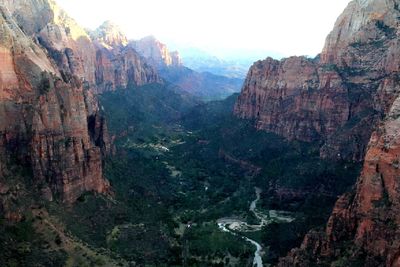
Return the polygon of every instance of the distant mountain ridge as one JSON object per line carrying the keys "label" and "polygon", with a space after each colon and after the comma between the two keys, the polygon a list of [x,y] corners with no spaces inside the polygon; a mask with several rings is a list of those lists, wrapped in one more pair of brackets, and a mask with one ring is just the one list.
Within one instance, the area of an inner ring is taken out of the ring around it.
{"label": "distant mountain ridge", "polygon": [[182,66],[182,61],[178,51],[170,52],[165,44],[162,43],[153,36],[148,36],[139,40],[130,42],[129,45],[137,51],[144,57],[156,68],[161,68],[171,66]]}
{"label": "distant mountain ridge", "polygon": [[166,45],[162,43],[153,36],[149,36],[137,41],[131,41],[129,45],[134,48],[156,68],[160,74],[162,78],[169,82],[177,85],[184,91],[205,100],[211,100],[222,99],[240,91],[243,81],[241,78],[234,78],[216,74],[212,70],[201,72],[195,71],[187,67],[177,51],[173,52],[170,52]]}
{"label": "distant mountain ridge", "polygon": [[250,67],[254,62],[261,58],[265,58],[269,56],[278,59],[284,57],[280,54],[275,52],[267,51],[240,49],[230,50],[232,49],[226,49],[225,54],[217,51],[213,52],[208,52],[200,48],[196,48],[195,46],[179,44],[175,44],[171,42],[173,48],[179,51],[182,59],[186,66],[198,72],[209,72],[218,75],[225,76],[231,78],[238,78],[243,79],[245,78]]}
{"label": "distant mountain ridge", "polygon": [[230,78],[234,78],[243,79],[247,74],[249,68],[251,64],[247,62],[235,61],[228,61],[217,58],[217,57],[210,56],[208,57],[186,57],[183,59],[186,65],[190,68],[196,71],[201,72],[207,72],[212,73],[216,75],[224,76]]}

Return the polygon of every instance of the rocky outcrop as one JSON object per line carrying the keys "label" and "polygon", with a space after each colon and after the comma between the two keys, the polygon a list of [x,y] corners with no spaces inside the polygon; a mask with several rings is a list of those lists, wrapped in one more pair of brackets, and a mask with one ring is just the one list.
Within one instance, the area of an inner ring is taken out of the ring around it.
{"label": "rocky outcrop", "polygon": [[110,21],[106,21],[94,31],[90,33],[91,37],[102,45],[109,48],[122,47],[126,46],[128,44],[128,40],[126,36],[122,31],[119,26]]}
{"label": "rocky outcrop", "polygon": [[[95,98],[83,81],[91,78],[84,70],[92,68],[89,63],[80,57],[85,43],[91,45],[88,38],[81,43],[63,35],[52,38],[53,34],[65,33],[66,28],[57,24],[63,17],[56,17],[57,9],[53,2],[41,1],[13,1],[11,6],[4,5],[0,6],[1,41],[1,60],[0,75],[1,79],[0,116],[0,134],[4,160],[16,157],[21,164],[32,166],[34,182],[39,187],[51,189],[50,199],[54,195],[66,202],[72,202],[85,191],[107,192],[109,185],[102,175],[102,150],[106,153],[108,143],[107,134],[100,137],[105,145],[96,145],[90,134],[87,121],[90,116],[99,116]],[[30,11],[38,9],[37,18],[29,18]],[[31,39],[47,44],[47,50]],[[70,33],[72,37],[80,31],[71,28]],[[67,25],[75,26],[70,20]],[[57,46],[61,50],[54,50]]]}
{"label": "rocky outcrop", "polygon": [[250,70],[241,94],[235,107],[236,114],[244,118],[257,118],[257,128],[275,132],[291,139],[300,139],[306,141],[313,141],[326,134],[333,133],[338,125],[343,125],[349,116],[350,106],[347,100],[347,89],[342,84],[340,75],[334,70],[322,69],[316,61],[302,57],[293,57],[279,61],[269,58],[264,61],[260,61],[254,64]]}
{"label": "rocky outcrop", "polygon": [[[130,47],[126,46],[127,42],[127,38],[119,29],[119,28],[110,22],[103,23],[95,32],[91,33],[91,37],[82,29],[77,25],[70,27],[75,22],[68,22],[72,19],[66,19],[67,15],[60,11],[64,19],[61,21],[61,25],[47,27],[48,29],[40,34],[39,39],[40,43],[45,46],[56,63],[65,72],[69,72],[80,77],[84,77],[84,81],[97,93],[125,88],[129,85],[134,85],[139,86],[150,83],[161,83],[161,80],[154,69]],[[63,37],[65,35],[65,40],[58,41],[57,34],[53,32],[56,27]],[[74,27],[78,33],[72,34]]]}
{"label": "rocky outcrop", "polygon": [[394,73],[397,69],[398,56],[396,13],[393,1],[372,1],[380,3],[372,6],[364,1],[353,1],[339,19],[335,28],[329,36],[322,54],[318,58],[293,57],[278,61],[269,58],[255,63],[250,70],[235,108],[235,114],[241,118],[255,119],[257,128],[273,132],[291,139],[321,142],[321,155],[325,157],[351,159],[359,161],[363,159],[368,141],[374,125],[394,99],[384,90],[391,90],[396,79]]}
{"label": "rocky outcrop", "polygon": [[163,83],[155,69],[145,62],[132,47],[128,47],[108,48],[97,44],[96,59],[96,66],[95,77],[96,89],[98,93],[126,88],[130,86],[140,86],[151,83]]}
{"label": "rocky outcrop", "polygon": [[174,66],[182,66],[183,64],[182,57],[181,59],[180,55],[178,51],[174,51],[170,53],[171,61],[171,65]]}
{"label": "rocky outcrop", "polygon": [[400,140],[399,132],[400,128],[400,97],[395,100],[385,119],[371,137],[362,172],[355,189],[355,193],[348,193],[338,199],[324,232],[312,232],[307,235],[300,249],[295,249],[286,257],[281,260],[279,266],[310,266],[310,264],[329,264],[337,262],[342,262],[359,266],[385,266],[390,267],[399,266],[400,262],[400,235],[397,228],[400,224],[399,183],[398,178],[400,174],[399,168]]}
{"label": "rocky outcrop", "polygon": [[[127,38],[116,25],[108,21],[104,22],[97,30],[89,34],[82,28],[51,0],[41,1],[37,0],[21,1],[6,0],[3,5],[17,25],[17,29],[36,41],[41,46],[45,48],[45,52],[56,66],[58,72],[63,76],[75,75],[83,79],[86,87],[90,87],[96,92],[101,92],[118,88],[125,88],[128,84],[139,85],[161,82],[155,70],[131,48],[127,47]],[[67,80],[70,77],[62,77]]]}
{"label": "rocky outcrop", "polygon": [[91,37],[94,42],[96,53],[96,58],[95,81],[97,92],[101,93],[107,91],[124,88],[131,86],[140,86],[151,83],[162,83],[154,67],[153,67],[135,51],[132,47],[127,45],[128,43],[127,38],[116,25],[109,21],[105,21],[98,29],[91,33]]}
{"label": "rocky outcrop", "polygon": [[[65,202],[72,202],[86,191],[106,192],[110,184],[102,178],[102,149],[107,150],[110,144],[104,125],[89,125],[89,121],[93,116],[98,118],[98,114],[89,114],[85,106],[85,96],[82,85],[75,81],[66,85],[59,77],[49,78],[50,84],[47,93],[39,96],[33,110],[31,152],[33,172],[37,182],[49,186],[52,192],[58,193]],[[101,132],[100,136],[96,136],[96,132]]]}
{"label": "rocky outcrop", "polygon": [[344,12],[339,18],[334,29],[328,37],[321,59],[322,64],[335,64],[341,68],[348,67],[350,72],[364,71],[357,76],[365,84],[375,81],[380,81],[377,90],[370,96],[373,100],[373,108],[381,114],[378,124],[374,125],[369,141],[362,171],[353,192],[340,197],[336,204],[324,232],[310,232],[304,240],[301,248],[293,250],[287,257],[281,259],[279,266],[310,266],[316,264],[326,266],[400,266],[400,236],[399,232],[400,218],[399,214],[400,206],[399,184],[400,126],[400,72],[399,55],[400,49],[398,29],[400,10],[398,1],[375,0],[359,1],[352,1]]}
{"label": "rocky outcrop", "polygon": [[[45,48],[47,53],[56,65],[62,75],[67,76],[71,74],[83,79],[85,86],[91,88],[98,93],[119,88],[125,88],[128,84],[139,85],[161,81],[155,70],[146,63],[136,52],[129,48],[126,48],[127,42],[126,36],[120,31],[118,27],[110,22],[103,23],[91,36],[51,0],[36,3],[32,2],[23,4],[21,0],[11,4],[8,10],[12,10],[12,14],[18,25],[26,34],[36,39],[39,44]],[[29,8],[36,4],[37,13],[31,17]],[[32,25],[38,24],[32,28]]]}
{"label": "rocky outcrop", "polygon": [[136,41],[130,42],[130,46],[140,53],[144,57],[149,60],[149,61],[154,67],[158,69],[167,67],[172,66],[182,66],[182,61],[177,51],[171,52],[168,50],[167,46],[159,41],[153,36],[148,36]]}
{"label": "rocky outcrop", "polygon": [[34,183],[45,198],[50,200],[55,197],[69,203],[75,201],[83,192],[92,191],[101,193],[109,191],[109,183],[103,178],[102,163],[104,156],[110,152],[111,146],[105,120],[100,114],[95,93],[126,87],[131,84],[136,85],[161,81],[153,68],[149,67],[139,55],[131,48],[124,47],[127,39],[107,22],[97,31],[98,37],[95,41],[73,20],[51,0],[39,0],[17,1],[5,0],[0,5],[0,146],[1,172],[6,169],[9,161],[29,167],[33,172]]}

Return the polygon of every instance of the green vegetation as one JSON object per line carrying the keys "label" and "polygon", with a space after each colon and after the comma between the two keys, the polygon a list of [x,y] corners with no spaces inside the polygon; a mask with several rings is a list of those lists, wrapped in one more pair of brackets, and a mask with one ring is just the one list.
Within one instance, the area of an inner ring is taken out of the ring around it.
{"label": "green vegetation", "polygon": [[264,260],[267,262],[275,263],[280,257],[285,256],[290,249],[294,247],[298,247],[301,243],[304,236],[309,227],[303,222],[305,221],[301,219],[295,221],[291,223],[272,223],[266,226],[262,230],[262,243],[268,247],[268,252]]}
{"label": "green vegetation", "polygon": [[190,261],[190,265],[206,265],[210,263],[209,259],[215,259],[212,265],[219,266],[224,266],[224,263],[233,259],[240,259],[235,263],[239,266],[245,266],[247,259],[251,257],[254,253],[254,248],[249,244],[245,242],[239,237],[231,235],[227,233],[221,232],[215,224],[206,224],[199,226],[194,226],[185,231],[185,235],[183,236],[184,250],[186,245],[189,248],[188,255],[201,255],[200,257],[192,258]]}
{"label": "green vegetation", "polygon": [[151,126],[155,124],[159,126],[168,125],[169,122],[177,121],[185,110],[195,106],[198,102],[189,95],[185,95],[176,91],[177,89],[169,85],[151,84],[140,87],[132,87],[125,90],[119,90],[115,92],[108,92],[99,96],[105,114],[108,119],[109,128],[113,133],[120,134],[126,131],[130,134],[138,135],[139,133],[144,138],[153,136],[154,132]]}
{"label": "green vegetation", "polygon": [[396,35],[396,29],[385,24],[384,21],[380,20],[376,20],[375,23],[376,27],[385,33],[386,36],[390,38],[394,38]]}
{"label": "green vegetation", "polygon": [[[261,243],[267,252],[264,257],[265,263],[275,263],[278,257],[284,255],[292,248],[299,245],[305,233],[310,229],[324,224],[338,195],[347,190],[353,183],[359,171],[359,165],[351,162],[331,162],[319,159],[319,145],[299,142],[288,142],[276,135],[256,130],[253,122],[235,118],[232,113],[237,94],[222,101],[200,103],[190,97],[177,92],[173,86],[155,84],[107,93],[100,96],[100,104],[107,119],[110,133],[115,137],[116,152],[103,162],[105,175],[112,185],[113,195],[104,196],[88,193],[80,197],[73,206],[62,205],[56,202],[49,203],[36,199],[49,214],[39,216],[41,223],[35,223],[31,220],[9,226],[1,225],[0,234],[6,232],[13,236],[3,235],[0,240],[17,240],[14,247],[27,243],[31,252],[8,250],[0,253],[9,253],[4,258],[28,261],[42,253],[44,261],[47,257],[68,266],[125,266],[129,263],[141,266],[245,266],[253,261],[255,247],[242,238],[222,231],[217,227],[216,220],[232,216],[253,225],[259,224],[259,220],[249,209],[250,203],[256,198],[254,186],[263,189],[256,209],[266,215],[270,209],[289,211],[296,219],[289,223],[272,223],[255,232],[237,232]],[[43,252],[45,246],[51,246],[51,250]],[[17,227],[16,231],[6,227]],[[25,184],[32,182],[25,179]]]}
{"label": "green vegetation", "polygon": [[19,223],[8,224],[3,221],[0,221],[0,247],[2,248],[0,251],[1,266],[9,267],[20,266],[64,266],[67,258],[66,253],[62,250],[47,250],[48,243],[37,233],[35,231],[32,224],[32,219],[27,219]]}
{"label": "green vegetation", "polygon": [[[254,186],[262,187],[263,192],[260,204],[264,210],[272,209],[294,211],[298,214],[295,222],[266,226],[261,232],[247,235],[261,241],[263,245],[270,248],[266,260],[272,262],[300,243],[304,235],[309,229],[323,225],[326,221],[337,196],[348,189],[354,182],[360,168],[359,164],[348,162],[328,162],[320,159],[318,144],[295,142],[290,143],[275,135],[255,130],[251,121],[244,121],[231,116],[237,94],[225,100],[194,105],[187,97],[183,101],[179,95],[162,86],[149,87],[104,94],[101,99],[112,133],[126,133],[116,141],[118,154],[106,162],[106,174],[116,191],[116,200],[125,205],[128,215],[118,225],[143,223],[144,229],[157,236],[157,228],[160,235],[169,237],[165,242],[165,258],[169,258],[178,265],[182,263],[185,244],[181,238],[194,245],[189,254],[193,264],[215,264],[233,254],[238,262],[248,260],[249,255],[234,253],[217,249],[211,245],[227,248],[232,245],[228,235],[223,233],[221,239],[210,241],[216,230],[215,221],[221,217],[236,216],[253,223],[258,221],[248,210],[251,200],[255,199]],[[112,240],[114,252],[121,253],[127,241],[119,240],[119,235]],[[276,188],[299,193],[294,197],[283,198],[275,193]],[[189,222],[197,226],[191,228],[192,234],[184,234],[185,225]],[[146,258],[138,251],[133,253],[131,259]],[[235,246],[249,246],[249,244],[239,239]],[[166,102],[156,102],[167,95],[171,95]],[[163,263],[162,257],[152,262]],[[105,232],[113,232],[114,224]],[[129,226],[125,232],[138,228]],[[156,109],[151,103],[159,103]],[[132,237],[129,242],[135,243]]]}
{"label": "green vegetation", "polygon": [[51,84],[52,79],[53,79],[51,74],[47,72],[42,72],[41,75],[41,79],[38,87],[39,89],[40,94],[43,95],[48,93],[52,87],[52,86],[54,87],[55,86]]}
{"label": "green vegetation", "polygon": [[[8,165],[6,171],[0,175],[0,187],[2,187],[0,202],[0,266],[10,267],[19,266],[63,266],[67,260],[67,256],[64,250],[60,247],[55,248],[51,247],[51,241],[41,233],[37,231],[36,226],[40,219],[33,215],[31,208],[36,200],[39,193],[35,190],[32,183],[32,174],[29,169],[21,166],[16,159],[12,159]],[[3,210],[8,213],[7,219],[1,216],[4,216]]]}

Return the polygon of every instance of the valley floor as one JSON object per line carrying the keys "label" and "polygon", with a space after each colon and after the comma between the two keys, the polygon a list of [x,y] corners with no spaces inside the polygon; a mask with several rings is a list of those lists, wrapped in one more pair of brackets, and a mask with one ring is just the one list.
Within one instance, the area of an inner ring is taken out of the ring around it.
{"label": "valley floor", "polygon": [[[57,203],[42,202],[41,207],[28,222],[43,239],[44,248],[50,246],[52,253],[60,253],[59,261],[69,266],[250,266],[273,265],[292,248],[299,245],[305,233],[312,228],[322,226],[326,221],[337,197],[351,186],[359,172],[359,165],[351,162],[326,162],[320,159],[316,145],[296,142],[290,143],[275,135],[255,130],[251,121],[244,121],[231,116],[236,95],[227,99],[203,104],[185,99],[163,87],[148,87],[102,94],[100,100],[114,137],[115,153],[105,161],[105,175],[112,185],[113,193],[107,197],[89,193],[84,195],[72,206],[68,207]],[[36,238],[23,236],[17,230],[16,237],[7,237],[1,242],[29,243]],[[18,252],[9,251],[5,259]],[[1,266],[13,266],[11,260]],[[19,254],[23,259],[25,254]]]}

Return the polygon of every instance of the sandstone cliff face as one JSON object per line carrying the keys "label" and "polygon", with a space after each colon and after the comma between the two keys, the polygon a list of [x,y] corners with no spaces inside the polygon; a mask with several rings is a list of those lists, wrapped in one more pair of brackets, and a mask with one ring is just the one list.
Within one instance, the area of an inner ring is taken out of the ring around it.
{"label": "sandstone cliff face", "polygon": [[[84,191],[105,192],[109,186],[102,176],[102,168],[101,149],[105,154],[109,146],[106,133],[99,138],[103,140],[102,145],[97,145],[90,135],[90,131],[95,131],[88,128],[88,117],[93,116],[98,116],[95,98],[88,88],[84,89],[83,79],[89,79],[89,75],[84,77],[85,69],[95,68],[77,56],[80,52],[78,42],[74,42],[72,38],[55,38],[51,44],[64,51],[56,65],[49,55],[54,55],[51,49],[45,50],[32,40],[45,39],[50,43],[52,33],[60,33],[60,30],[48,31],[51,27],[61,28],[55,22],[56,7],[53,2],[41,1],[13,1],[11,6],[4,5],[0,6],[1,42],[1,59],[0,75],[1,79],[0,108],[0,128],[1,144],[3,153],[1,157],[5,160],[16,157],[20,163],[31,166],[34,176],[34,183],[42,188],[44,192],[51,190],[47,197],[51,199],[53,195],[66,202],[73,202]],[[37,18],[29,18],[30,10],[37,10],[39,13]],[[61,60],[69,55],[66,61]],[[77,49],[76,55],[72,48]],[[27,11],[28,17],[23,16]],[[64,47],[71,44],[69,49]]]}
{"label": "sandstone cliff face", "polygon": [[318,139],[322,135],[334,132],[337,125],[344,124],[349,115],[349,104],[347,100],[347,91],[341,83],[341,79],[337,71],[323,69],[313,60],[301,57],[292,57],[281,61],[277,61],[270,58],[255,63],[250,70],[240,97],[235,108],[236,114],[244,118],[257,118],[257,128],[276,132],[289,138],[302,139],[306,141],[312,141]]}
{"label": "sandstone cliff face", "polygon": [[373,127],[393,100],[391,94],[385,91],[391,89],[396,77],[391,77],[398,69],[398,56],[396,12],[393,1],[353,1],[339,19],[334,30],[328,37],[323,53],[315,59],[309,59],[302,57],[294,57],[278,61],[268,59],[255,63],[250,70],[235,108],[235,114],[242,118],[255,119],[257,128],[277,133],[291,139],[322,142],[321,155],[325,157],[362,160]]}
{"label": "sandstone cliff face", "polygon": [[[149,83],[162,83],[154,68],[148,64],[131,48],[127,46],[127,39],[125,35],[119,31],[117,27],[109,22],[105,22],[92,34],[91,38],[80,28],[81,34],[71,46],[68,41],[63,43],[66,47],[58,46],[54,46],[53,40],[57,37],[53,36],[47,37],[47,35],[41,36],[40,40],[42,45],[52,52],[52,56],[59,66],[64,69],[79,77],[84,77],[85,81],[98,93],[117,89],[125,88],[129,85],[135,85],[139,86]],[[61,31],[65,30],[67,35],[71,28],[63,26]]]}
{"label": "sandstone cliff face", "polygon": [[281,260],[279,266],[309,266],[315,264],[338,266],[400,266],[400,236],[399,232],[400,218],[399,214],[400,184],[398,179],[400,174],[399,160],[400,152],[400,102],[399,55],[400,49],[398,28],[400,11],[399,7],[400,1],[369,0],[365,1],[353,1],[339,18],[334,29],[327,39],[320,61],[341,66],[351,66],[351,71],[365,69],[358,77],[365,84],[375,80],[380,82],[377,88],[372,95],[374,109],[380,112],[381,117],[369,139],[362,172],[355,187],[355,191],[342,196],[337,202],[324,232],[312,232],[307,235],[301,247],[292,251],[289,255]]}
{"label": "sandstone cliff face", "polygon": [[[85,105],[85,95],[81,84],[75,80],[66,85],[61,79],[51,77],[49,90],[46,94],[39,96],[33,110],[32,135],[31,144],[32,148],[31,157],[34,176],[40,185],[49,186],[52,192],[59,195],[65,202],[72,202],[82,194],[87,191],[105,192],[109,186],[102,176],[102,157],[101,148],[108,150],[109,142],[104,125],[95,125],[89,128],[89,120],[94,116],[100,116],[96,114],[89,114],[88,110]],[[96,131],[103,133],[99,137],[103,142],[99,142],[94,138]]]}
{"label": "sandstone cliff face", "polygon": [[128,44],[128,40],[126,36],[119,27],[119,26],[110,21],[105,21],[100,27],[93,32],[91,34],[92,39],[93,39],[99,42],[100,44],[109,48],[120,47],[126,46]]}
{"label": "sandstone cliff face", "polygon": [[343,262],[350,266],[357,264],[357,266],[384,266],[391,267],[400,266],[400,235],[398,230],[400,225],[399,184],[398,178],[400,174],[399,160],[400,150],[400,119],[400,96],[394,102],[387,115],[376,131],[372,134],[361,175],[356,185],[355,192],[346,194],[340,197],[335,206],[324,232],[311,232],[306,236],[300,249],[295,249],[286,257],[281,260],[279,266],[285,267],[294,266],[309,266],[316,263],[334,266],[334,263]]}
{"label": "sandstone cliff face", "polygon": [[98,93],[126,88],[128,85],[140,86],[151,83],[163,83],[163,82],[154,68],[145,62],[134,49],[130,47],[108,48],[98,44],[96,54],[96,64],[95,79],[96,89]]}
{"label": "sandstone cliff face", "polygon": [[133,48],[149,61],[154,67],[158,69],[167,67],[172,66],[176,67],[182,65],[182,61],[177,51],[171,52],[168,49],[166,45],[162,43],[152,36],[148,36],[136,41],[131,42],[130,45]]}
{"label": "sandstone cliff face", "polygon": [[95,93],[126,87],[130,84],[139,85],[160,81],[153,68],[148,66],[133,49],[123,47],[127,40],[108,24],[102,26],[102,35],[94,42],[84,30],[51,0],[5,0],[0,5],[0,156],[2,163],[1,169],[6,168],[8,159],[16,159],[21,164],[25,164],[33,170],[34,182],[42,191],[46,198],[51,199],[55,196],[65,202],[74,202],[84,191],[107,192],[109,185],[102,175],[102,158],[111,148],[105,120],[100,115]]}
{"label": "sandstone cliff face", "polygon": [[[6,5],[18,25],[27,35],[36,39],[38,43],[46,49],[48,54],[56,64],[62,76],[75,75],[83,79],[86,85],[96,92],[102,92],[106,90],[114,90],[118,88],[125,88],[130,83],[138,85],[161,81],[154,69],[147,64],[131,49],[123,49],[127,44],[127,39],[117,26],[108,21],[102,24],[91,36],[51,0],[45,1],[26,1],[6,1]],[[31,14],[31,10],[36,10],[36,14]],[[111,54],[105,51],[112,51]]]}
{"label": "sandstone cliff face", "polygon": [[106,91],[114,90],[118,88],[125,88],[130,85],[141,86],[150,83],[162,83],[154,67],[147,63],[132,47],[127,45],[128,43],[126,36],[120,31],[119,27],[108,21],[102,24],[98,29],[90,34],[94,43],[96,51],[96,59],[95,82],[97,90],[100,93]]}

